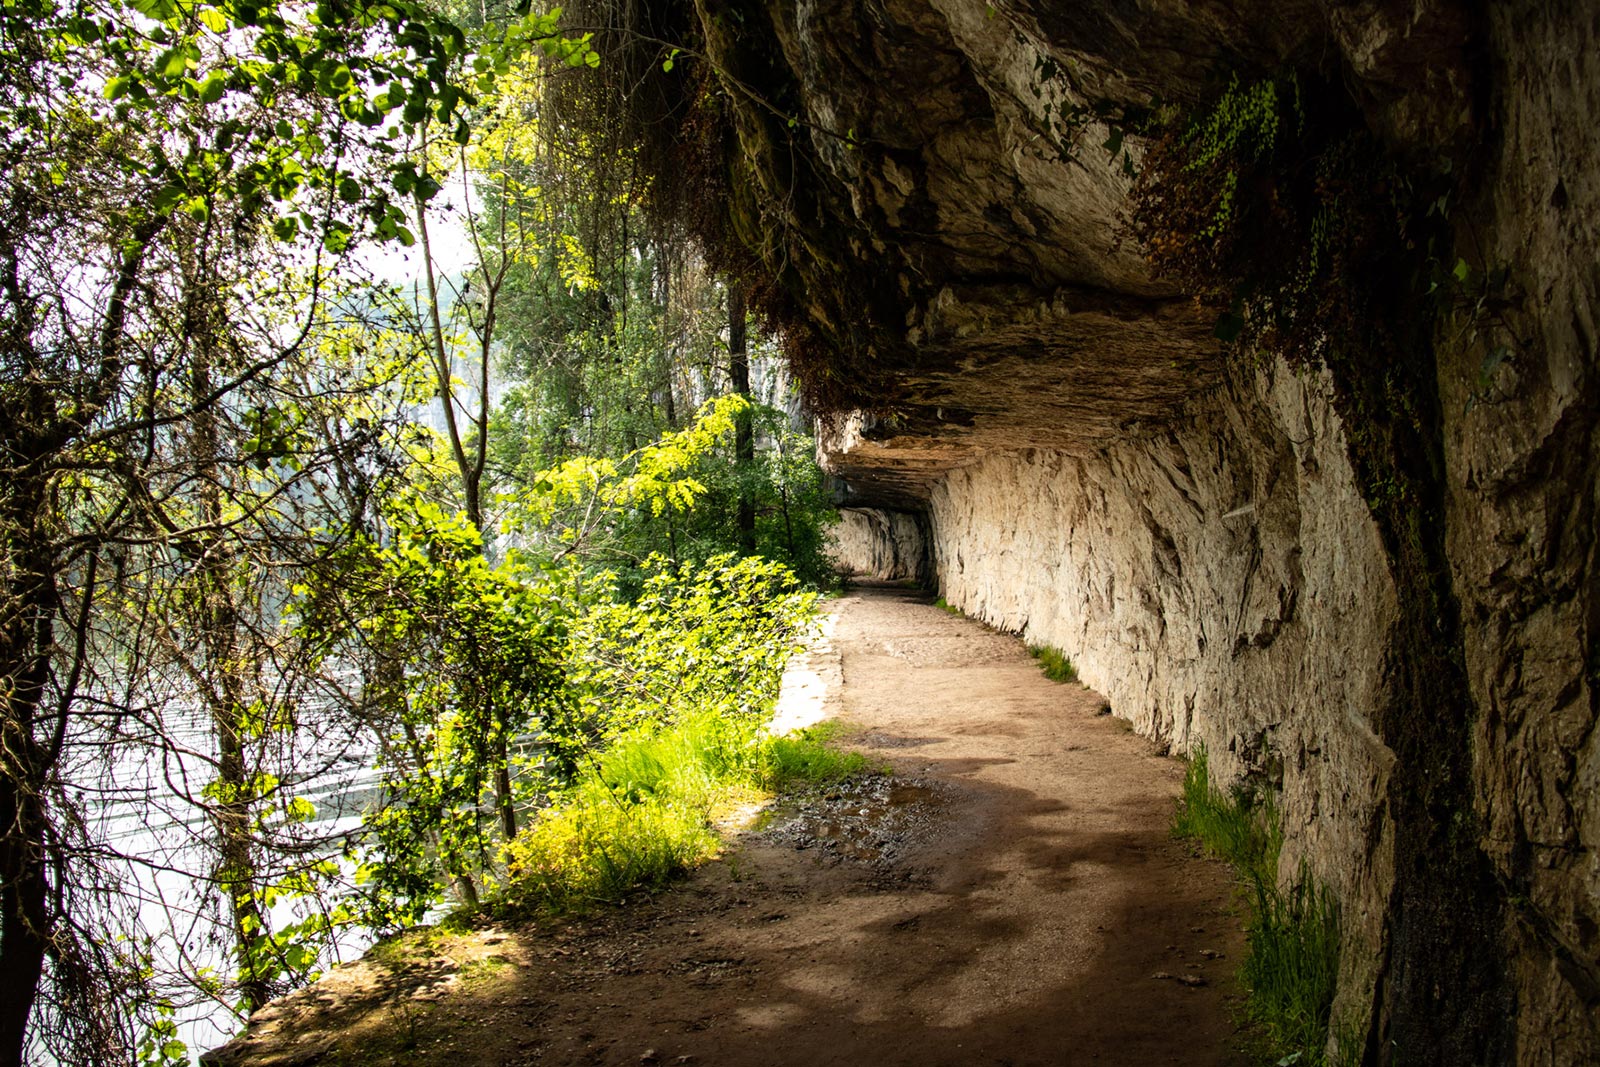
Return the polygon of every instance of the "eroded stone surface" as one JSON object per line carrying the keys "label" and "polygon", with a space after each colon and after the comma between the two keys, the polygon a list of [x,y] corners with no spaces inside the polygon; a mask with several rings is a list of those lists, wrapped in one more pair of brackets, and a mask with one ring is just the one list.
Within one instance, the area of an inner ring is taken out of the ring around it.
{"label": "eroded stone surface", "polygon": [[1508,942],[1522,997],[1518,1021],[1526,1062],[1560,1063],[1600,1057],[1595,1031],[1600,1014],[1600,655],[1600,571],[1596,564],[1597,497],[1600,493],[1600,382],[1595,353],[1600,327],[1600,131],[1600,25],[1555,3],[1497,7],[1490,22],[1498,123],[1506,136],[1466,222],[1482,240],[1482,269],[1510,274],[1502,305],[1446,324],[1451,344],[1440,345],[1439,379],[1448,459],[1448,544],[1464,621],[1466,666],[1477,712],[1473,741],[1485,846],[1515,905]]}
{"label": "eroded stone surface", "polygon": [[924,582],[930,575],[931,556],[926,536],[926,522],[922,513],[878,508],[846,508],[841,511],[841,521],[831,534],[831,554],[844,572],[880,579]]}
{"label": "eroded stone surface", "polygon": [[[1473,710],[1470,728],[1474,814],[1509,918],[1498,941],[1481,949],[1507,958],[1519,1064],[1578,1064],[1600,1059],[1600,654],[1595,531],[1600,480],[1600,380],[1596,373],[1600,183],[1600,29],[1587,11],[1555,3],[1500,4],[1482,21],[1451,3],[1277,5],[933,3],[942,20],[865,0],[848,6],[864,29],[920,43],[951,87],[922,99],[898,50],[874,51],[842,86],[807,81],[807,102],[862,129],[905,131],[891,149],[817,153],[845,194],[863,261],[893,265],[895,314],[835,335],[870,350],[896,383],[892,404],[836,422],[822,440],[823,460],[855,490],[851,503],[925,509],[938,586],[947,599],[992,624],[1062,648],[1140,731],[1184,750],[1204,741],[1224,774],[1282,780],[1287,828],[1285,878],[1302,862],[1340,892],[1350,938],[1335,1021],[1364,1030],[1373,1024],[1395,902],[1391,776],[1409,774],[1380,739],[1373,714],[1391,701],[1396,603],[1389,558],[1358,490],[1324,386],[1272,366],[1254,381],[1222,382],[1204,315],[1153,280],[1114,238],[1125,185],[1114,169],[1065,163],[1040,148],[1044,106],[1061,102],[1038,82],[1043,58],[1062,65],[1077,98],[1135,99],[1142,90],[1182,103],[1217,69],[1266,67],[1315,46],[1335,56],[1370,125],[1400,155],[1470,170],[1453,217],[1473,281],[1436,334],[1449,559]],[[785,54],[828,51],[795,25]],[[1448,983],[1410,995],[1448,999]]]}

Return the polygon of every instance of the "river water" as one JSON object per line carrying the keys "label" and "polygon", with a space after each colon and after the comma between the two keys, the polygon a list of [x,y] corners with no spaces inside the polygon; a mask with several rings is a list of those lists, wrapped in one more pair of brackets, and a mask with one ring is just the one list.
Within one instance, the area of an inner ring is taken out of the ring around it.
{"label": "river water", "polygon": [[[202,805],[206,784],[215,778],[215,741],[206,715],[176,702],[140,719],[161,727],[119,729],[119,735],[82,748],[102,754],[73,768],[71,780],[96,784],[79,792],[79,801],[89,818],[88,834],[102,857],[102,876],[112,886],[102,899],[117,939],[143,945],[157,974],[174,976],[164,985],[174,1004],[178,1035],[193,1057],[226,1041],[243,1025],[226,997],[207,990],[201,976],[223,978],[233,973],[231,928],[224,902],[209,878],[216,865],[213,828]],[[342,857],[346,843],[359,829],[363,810],[380,799],[375,740],[335,715],[311,713],[292,730],[276,731],[252,742],[253,764],[281,778],[280,795],[301,798],[314,806],[314,816],[291,823],[280,815],[267,817],[262,834],[284,844],[290,854],[271,861],[281,867],[333,859],[341,868],[324,899],[278,899],[269,911],[275,929],[332,905],[352,888],[353,864]],[[345,925],[332,940],[320,969],[360,955],[371,944],[372,934],[358,927]]]}

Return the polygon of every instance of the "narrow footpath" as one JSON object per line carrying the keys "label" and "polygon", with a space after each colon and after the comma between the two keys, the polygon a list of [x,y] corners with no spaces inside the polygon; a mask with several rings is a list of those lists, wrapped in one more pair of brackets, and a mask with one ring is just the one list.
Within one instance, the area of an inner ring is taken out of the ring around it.
{"label": "narrow footpath", "polygon": [[1243,946],[1228,872],[1168,836],[1183,768],[1115,720],[1092,690],[1047,680],[1018,640],[940,610],[918,592],[892,585],[862,585],[834,603],[833,639],[844,681],[836,701],[846,743],[893,770],[777,810],[736,836],[725,856],[652,902],[535,931],[486,931],[457,937],[433,957],[339,969],[329,980],[268,1009],[236,1062],[603,1065],[1074,1065],[1245,1064],[1232,1018],[1239,997],[1233,977]]}

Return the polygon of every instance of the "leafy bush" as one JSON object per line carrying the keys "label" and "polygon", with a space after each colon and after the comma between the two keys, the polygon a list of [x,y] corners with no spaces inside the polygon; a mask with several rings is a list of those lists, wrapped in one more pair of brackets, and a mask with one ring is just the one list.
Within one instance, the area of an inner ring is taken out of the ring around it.
{"label": "leafy bush", "polygon": [[628,732],[643,723],[671,721],[700,712],[750,716],[766,711],[776,698],[784,664],[815,616],[816,594],[799,591],[794,574],[780,564],[755,557],[740,559],[721,554],[702,563],[675,564],[658,555],[645,561],[643,590],[630,601],[616,575],[603,575],[584,612],[572,623],[570,676],[580,696],[585,716],[596,729],[613,733]]}
{"label": "leafy bush", "polygon": [[707,816],[734,790],[783,776],[768,769],[759,728],[775,702],[785,661],[813,624],[816,599],[786,566],[762,558],[719,555],[701,562],[651,555],[622,575],[589,570],[585,553],[629,514],[684,518],[705,493],[693,466],[733,425],[745,402],[736,397],[708,404],[695,423],[617,461],[579,457],[541,474],[535,487],[518,497],[505,528],[518,542],[490,553],[472,523],[417,495],[387,515],[388,537],[361,544],[339,587],[354,608],[372,661],[365,690],[384,740],[384,803],[365,814],[358,875],[363,891],[356,907],[367,924],[387,930],[418,922],[439,902],[447,883],[468,910],[483,903],[480,887],[493,891],[497,907],[567,910],[655,886],[716,847]]}
{"label": "leafy bush", "polygon": [[1247,924],[1248,951],[1239,973],[1249,992],[1244,1014],[1259,1027],[1273,1055],[1308,1067],[1326,1062],[1331,1006],[1337,983],[1340,935],[1337,903],[1303,868],[1292,889],[1280,890],[1276,876],[1282,841],[1281,822],[1270,798],[1258,801],[1241,790],[1226,794],[1211,784],[1206,751],[1201,747],[1189,762],[1173,831],[1176,836],[1200,842],[1209,852],[1229,862],[1248,883],[1250,915]]}
{"label": "leafy bush", "polygon": [[633,802],[592,789],[583,789],[559,807],[549,808],[536,823],[506,846],[508,883],[493,906],[501,912],[582,910],[599,903],[617,903],[632,890],[656,888],[681,871],[712,854],[718,842],[698,805],[655,795]]}
{"label": "leafy bush", "polygon": [[713,854],[719,841],[709,825],[713,812],[732,797],[773,790],[795,780],[829,780],[861,768],[862,757],[835,752],[823,745],[824,732],[770,738],[761,727],[777,698],[784,663],[811,624],[817,596],[800,590],[792,571],[768,560],[723,555],[699,564],[650,558],[639,596],[629,601],[615,576],[607,576],[579,600],[584,606],[571,625],[569,671],[590,739],[590,751],[566,788],[552,794],[537,821],[505,846],[506,881],[492,906],[504,912],[567,911],[620,900],[632,891],[655,889],[676,874]]}
{"label": "leafy bush", "polygon": [[524,739],[538,739],[550,762],[572,767],[578,757],[571,689],[566,677],[567,641],[560,614],[550,594],[531,580],[534,573],[515,553],[495,564],[483,555],[481,534],[464,518],[418,496],[402,496],[386,507],[387,539],[355,539],[326,580],[336,591],[306,588],[305,629],[336,629],[318,611],[354,613],[368,660],[363,713],[382,738],[384,803],[364,813],[365,834],[357,876],[362,892],[353,902],[365,926],[386,932],[421,921],[448,881],[469,904],[476,896],[476,876],[493,850],[489,826],[498,821],[505,837],[515,828],[517,798],[534,790],[519,750]]}

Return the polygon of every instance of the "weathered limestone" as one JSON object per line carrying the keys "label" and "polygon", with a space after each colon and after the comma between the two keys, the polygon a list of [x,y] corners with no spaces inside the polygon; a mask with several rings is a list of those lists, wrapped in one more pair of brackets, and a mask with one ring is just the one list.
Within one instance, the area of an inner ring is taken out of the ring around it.
{"label": "weathered limestone", "polygon": [[930,557],[925,528],[925,519],[921,513],[877,508],[843,508],[841,512],[841,520],[831,533],[830,553],[842,572],[887,580],[909,580],[924,583],[930,576]]}
{"label": "weathered limestone", "polygon": [[1580,18],[1564,4],[1496,5],[1488,30],[1497,95],[1496,124],[1506,133],[1463,224],[1482,242],[1481,270],[1508,272],[1510,282],[1482,314],[1448,323],[1439,366],[1447,471],[1449,556],[1465,629],[1464,654],[1474,703],[1473,764],[1485,847],[1512,902],[1513,920],[1506,938],[1520,996],[1518,1019],[1522,1063],[1600,1061],[1600,709],[1600,563],[1596,557],[1597,506],[1600,502],[1600,366],[1596,354],[1600,312],[1600,26],[1591,7]]}
{"label": "weathered limestone", "polygon": [[1375,526],[1354,485],[1341,428],[1322,397],[1322,384],[1276,368],[1242,391],[1226,390],[1195,406],[1182,429],[1080,455],[1040,450],[990,456],[947,475],[932,488],[930,513],[938,588],[951,603],[991,624],[1066,651],[1083,677],[1141,732],[1186,753],[1203,744],[1226,781],[1248,776],[1281,787],[1286,833],[1283,876],[1293,879],[1303,864],[1344,901],[1347,941],[1338,1015],[1360,1023],[1369,1009],[1393,872],[1380,808],[1392,755],[1373,732],[1371,713],[1382,700],[1384,655],[1395,595]]}

